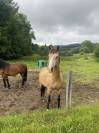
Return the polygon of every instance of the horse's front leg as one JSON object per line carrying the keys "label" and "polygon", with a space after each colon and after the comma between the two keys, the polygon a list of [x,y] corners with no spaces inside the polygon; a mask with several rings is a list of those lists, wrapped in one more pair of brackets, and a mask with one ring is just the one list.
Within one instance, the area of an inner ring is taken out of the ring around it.
{"label": "horse's front leg", "polygon": [[5,89],[7,87],[6,80],[6,76],[3,72],[2,75],[4,85]]}
{"label": "horse's front leg", "polygon": [[60,99],[61,88],[58,92],[57,103],[57,107],[60,108],[61,106],[60,105],[61,97]]}
{"label": "horse's front leg", "polygon": [[8,89],[10,89],[10,85],[8,77],[7,76],[6,81],[8,85]]}
{"label": "horse's front leg", "polygon": [[46,86],[45,88],[42,84],[40,88],[41,93],[41,97],[44,97],[45,93]]}
{"label": "horse's front leg", "polygon": [[6,89],[6,81],[4,77],[3,80],[4,86]]}

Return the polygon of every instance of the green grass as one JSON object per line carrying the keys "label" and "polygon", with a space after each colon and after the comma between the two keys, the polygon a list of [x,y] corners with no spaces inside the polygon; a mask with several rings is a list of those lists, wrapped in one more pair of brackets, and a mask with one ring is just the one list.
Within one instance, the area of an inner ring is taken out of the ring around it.
{"label": "green grass", "polygon": [[69,110],[53,110],[42,112],[36,112],[27,114],[15,115],[6,116],[0,117],[0,132],[3,133],[99,133],[99,105],[97,105],[92,107],[93,106],[86,107],[88,106],[82,107],[76,107]]}
{"label": "green grass", "polygon": [[99,61],[98,61],[91,55],[85,55],[87,56],[81,55],[83,56],[79,55],[75,55],[75,56],[64,58],[61,63],[61,70],[64,72],[68,72],[66,71],[72,70],[74,72],[74,76],[75,82],[86,84],[91,84],[91,85],[96,87],[99,88],[99,81],[98,83],[99,79]]}

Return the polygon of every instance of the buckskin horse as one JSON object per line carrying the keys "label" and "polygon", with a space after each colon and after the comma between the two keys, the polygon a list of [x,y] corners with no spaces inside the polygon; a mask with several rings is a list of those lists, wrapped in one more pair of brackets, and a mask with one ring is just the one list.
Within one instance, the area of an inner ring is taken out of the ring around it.
{"label": "buckskin horse", "polygon": [[59,109],[60,107],[60,99],[61,101],[60,97],[61,91],[63,87],[63,78],[60,72],[60,66],[59,68],[60,60],[59,49],[58,45],[57,48],[53,48],[52,46],[49,46],[49,56],[48,54],[49,59],[48,66],[43,68],[42,68],[39,74],[39,80],[41,93],[41,97],[44,96],[46,88],[47,90],[47,94],[48,98],[47,105],[47,109],[49,109],[49,107],[51,100],[51,94],[53,90],[57,90],[58,94],[57,100],[58,106]]}

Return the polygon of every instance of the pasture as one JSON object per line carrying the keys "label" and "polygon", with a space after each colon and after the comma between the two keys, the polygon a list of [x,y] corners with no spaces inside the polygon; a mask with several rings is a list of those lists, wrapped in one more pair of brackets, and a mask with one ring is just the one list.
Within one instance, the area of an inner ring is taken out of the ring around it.
{"label": "pasture", "polygon": [[[40,96],[40,92],[38,82],[38,71],[36,71],[37,67],[37,62],[40,57],[36,58],[32,57],[25,57],[21,59],[17,60],[12,60],[8,62],[15,63],[23,63],[27,65],[29,69],[28,76],[28,80],[24,87],[22,89],[21,86],[21,78],[19,75],[15,77],[10,77],[11,89],[12,90],[8,90],[3,87],[3,85],[1,77],[0,78],[0,115],[8,115],[6,116],[0,117],[0,131],[3,133],[9,133],[14,132],[12,133],[21,132],[27,133],[36,132],[44,133],[51,132],[62,133],[66,132],[71,133],[82,133],[80,132],[87,133],[95,133],[93,132],[98,133],[99,129],[98,125],[99,123],[98,116],[97,118],[99,111],[99,104],[98,106],[99,100],[99,62],[91,55],[73,55],[75,56],[65,57],[61,57],[61,63],[60,67],[64,77],[64,81],[66,81],[66,74],[68,70],[72,70],[73,72],[73,82],[72,103],[72,109],[68,110],[65,109],[65,89],[63,89],[61,97],[62,99],[61,103],[62,107],[62,110],[55,110],[56,106],[56,96],[53,92],[52,96],[52,100],[51,105],[52,110],[46,112],[46,109],[47,97],[41,99]],[[18,115],[18,113],[22,113],[22,115]],[[94,105],[91,108],[90,105]]]}

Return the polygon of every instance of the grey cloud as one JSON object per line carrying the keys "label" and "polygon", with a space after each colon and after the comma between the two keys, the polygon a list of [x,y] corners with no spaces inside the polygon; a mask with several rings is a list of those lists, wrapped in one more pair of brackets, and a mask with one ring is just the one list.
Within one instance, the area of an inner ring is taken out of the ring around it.
{"label": "grey cloud", "polygon": [[[76,32],[80,35],[89,35],[90,37],[90,34],[99,34],[99,0],[29,0],[14,0],[20,3],[20,1],[21,1],[21,6],[23,3],[23,10],[21,7],[21,10],[27,14],[33,26],[41,32],[39,33],[43,33],[47,35],[47,33],[51,34],[52,33],[57,33],[60,27],[65,31],[66,29],[66,33],[69,32]],[[65,32],[64,33],[65,35]]]}
{"label": "grey cloud", "polygon": [[92,26],[93,24],[93,20],[91,20],[90,16],[91,14],[96,12],[97,9],[98,11],[99,0],[68,0],[70,1],[64,0],[43,0],[39,0],[38,3],[31,4],[30,7],[31,21],[43,30],[49,30],[47,31],[53,30],[57,30],[57,27],[60,25],[64,26],[64,28],[76,27],[81,27],[82,30],[82,27]]}

